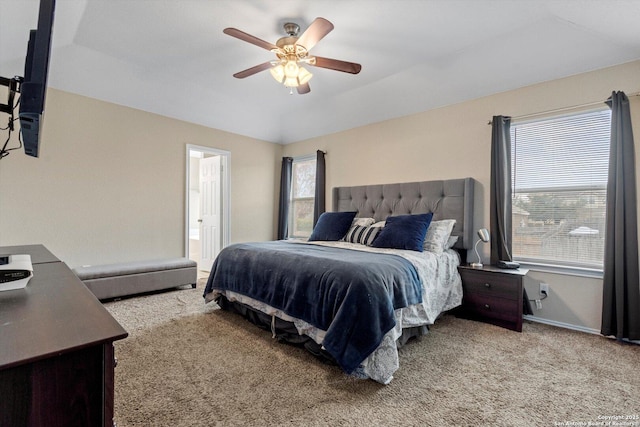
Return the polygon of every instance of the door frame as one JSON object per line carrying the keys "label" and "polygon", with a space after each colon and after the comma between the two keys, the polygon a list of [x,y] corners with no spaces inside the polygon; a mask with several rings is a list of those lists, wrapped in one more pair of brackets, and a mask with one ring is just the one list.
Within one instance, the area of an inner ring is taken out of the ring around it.
{"label": "door frame", "polygon": [[184,230],[184,245],[185,257],[189,259],[189,234],[190,202],[191,174],[191,168],[190,159],[191,151],[196,151],[205,154],[220,156],[222,168],[221,179],[221,200],[222,204],[221,215],[221,248],[228,246],[230,241],[230,223],[231,219],[230,212],[230,172],[231,154],[229,151],[208,147],[190,144],[186,144],[185,171],[186,171],[185,188],[185,207]]}

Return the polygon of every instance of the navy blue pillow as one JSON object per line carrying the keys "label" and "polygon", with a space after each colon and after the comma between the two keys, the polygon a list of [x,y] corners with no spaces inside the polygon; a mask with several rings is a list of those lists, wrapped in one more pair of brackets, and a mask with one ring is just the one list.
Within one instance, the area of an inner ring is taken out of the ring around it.
{"label": "navy blue pillow", "polygon": [[405,215],[387,217],[385,225],[372,244],[373,247],[383,248],[404,249],[422,252],[425,236],[433,216],[432,212],[427,214]]}
{"label": "navy blue pillow", "polygon": [[357,212],[323,212],[320,216],[316,225],[308,241],[336,241],[340,240],[345,236],[349,229]]}

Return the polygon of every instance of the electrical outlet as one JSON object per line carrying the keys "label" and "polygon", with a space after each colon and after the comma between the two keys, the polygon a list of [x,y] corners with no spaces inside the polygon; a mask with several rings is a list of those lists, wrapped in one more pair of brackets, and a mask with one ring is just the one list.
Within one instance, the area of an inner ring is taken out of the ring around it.
{"label": "electrical outlet", "polygon": [[539,293],[542,294],[549,294],[549,285],[546,283],[540,283],[539,286]]}

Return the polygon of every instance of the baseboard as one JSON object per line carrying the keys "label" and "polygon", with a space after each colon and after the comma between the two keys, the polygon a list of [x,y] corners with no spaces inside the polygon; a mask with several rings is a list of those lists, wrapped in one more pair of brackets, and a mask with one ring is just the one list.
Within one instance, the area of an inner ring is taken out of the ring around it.
{"label": "baseboard", "polygon": [[524,315],[522,319],[527,320],[534,322],[541,323],[549,325],[582,332],[598,335],[602,334],[599,330],[582,326],[576,325],[538,317],[530,315]]}
{"label": "baseboard", "polygon": [[[582,332],[598,335],[602,335],[599,330],[585,327],[547,319],[541,318],[535,316],[529,315],[523,315],[523,319],[535,322],[577,331]],[[640,345],[640,340],[631,340],[624,338],[621,340],[632,344]]]}

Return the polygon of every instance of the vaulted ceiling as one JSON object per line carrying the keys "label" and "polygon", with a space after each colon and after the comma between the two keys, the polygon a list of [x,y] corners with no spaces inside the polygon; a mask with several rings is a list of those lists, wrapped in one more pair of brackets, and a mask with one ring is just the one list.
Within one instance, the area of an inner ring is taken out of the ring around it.
{"label": "vaulted ceiling", "polygon": [[[54,88],[267,141],[285,144],[410,114],[541,82],[640,59],[640,0],[190,0],[57,0],[49,83]],[[317,17],[325,17],[336,27],[311,50],[315,55],[360,63],[363,71],[355,75],[314,67],[310,94],[292,95],[266,71],[241,80],[231,77],[234,73],[275,58],[271,52],[223,34],[223,28],[234,27],[272,43],[285,35],[281,24],[290,21],[301,25],[301,32]],[[0,0],[0,76],[22,75],[29,29],[36,27],[39,0]]]}

